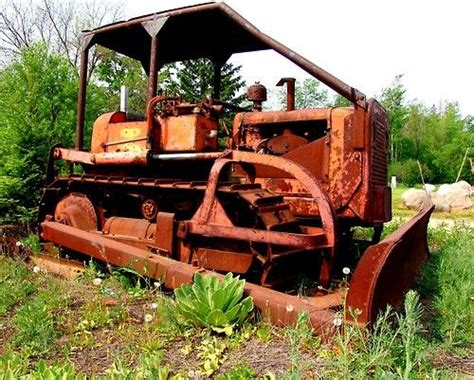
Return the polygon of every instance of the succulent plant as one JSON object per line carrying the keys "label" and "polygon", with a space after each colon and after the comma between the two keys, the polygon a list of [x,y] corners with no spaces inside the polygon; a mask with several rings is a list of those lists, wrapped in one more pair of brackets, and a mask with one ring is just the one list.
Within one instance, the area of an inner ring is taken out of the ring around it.
{"label": "succulent plant", "polygon": [[243,292],[245,281],[235,277],[229,272],[221,282],[216,276],[195,273],[193,284],[185,284],[178,288],[174,292],[176,297],[178,310],[187,323],[193,324],[195,326],[203,326],[211,328],[217,332],[224,332],[230,335],[234,326],[243,322],[253,308],[253,301],[251,297],[247,297],[243,299]]}

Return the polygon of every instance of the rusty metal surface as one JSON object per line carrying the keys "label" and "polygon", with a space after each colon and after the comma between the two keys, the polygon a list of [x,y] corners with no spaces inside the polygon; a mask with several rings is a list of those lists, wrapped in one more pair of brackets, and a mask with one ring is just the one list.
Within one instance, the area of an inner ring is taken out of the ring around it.
{"label": "rusty metal surface", "polygon": [[59,276],[68,280],[74,280],[83,274],[85,269],[83,265],[77,262],[56,257],[50,255],[42,254],[30,254],[29,257],[30,260],[34,265],[39,267],[42,271],[51,273]]}
{"label": "rusty metal surface", "polygon": [[55,159],[61,159],[72,162],[81,163],[88,165],[139,165],[143,166],[147,164],[148,155],[147,151],[116,152],[96,153],[91,153],[69,149],[61,148],[54,148],[54,155]]}
{"label": "rusty metal surface", "polygon": [[70,226],[83,230],[95,230],[97,227],[97,216],[93,205],[89,199],[82,194],[76,193],[71,193],[60,200],[55,209],[54,219]]}
{"label": "rusty metal surface", "polygon": [[[387,185],[388,117],[382,106],[375,99],[366,100],[365,95],[261,32],[224,3],[210,3],[149,15],[88,31],[82,36],[80,80],[75,150],[55,146],[51,151],[47,183],[40,207],[39,217],[43,239],[118,266],[129,266],[146,275],[164,282],[171,289],[192,280],[194,272],[209,270],[240,273],[261,286],[247,283],[246,292],[254,297],[256,305],[276,323],[292,323],[302,309],[308,311],[314,325],[322,335],[331,329],[334,312],[330,309],[340,307],[343,298],[339,289],[304,300],[268,289],[282,289],[300,275],[307,276],[326,289],[339,281],[333,270],[343,260],[350,261],[351,228],[355,226],[375,228],[373,245],[380,234],[383,223],[391,219],[391,191]],[[287,106],[285,111],[265,111],[262,102],[266,100],[266,88],[258,82],[249,88],[248,99],[254,103],[253,110],[221,101],[222,67],[233,53],[273,49],[352,102],[355,106],[295,110],[295,79],[283,77],[277,85],[287,85]],[[387,303],[397,304],[427,255],[426,228],[431,209],[421,214],[389,237],[366,251],[355,270],[347,300],[350,305],[361,309],[360,322],[373,322],[378,310]],[[94,122],[90,153],[82,151],[86,91],[88,51],[95,43],[140,60],[148,76],[146,117],[114,112],[102,115]],[[183,103],[180,97],[157,96],[158,69],[166,63],[203,57],[209,58],[215,68],[212,77],[214,99],[208,98]],[[217,151],[217,133],[226,111],[238,112],[234,119],[232,135],[226,145],[233,150]],[[53,164],[56,159],[81,164],[84,174],[59,178]],[[198,29],[202,35],[218,35],[225,43],[196,43],[188,31]]]}
{"label": "rusty metal surface", "polygon": [[173,246],[175,234],[174,229],[175,214],[166,212],[158,212],[156,222],[156,237],[155,243],[156,247],[161,251],[159,252],[171,257],[173,251]]}
{"label": "rusty metal surface", "polygon": [[[367,104],[365,95],[282,44],[263,33],[223,2],[191,7],[163,12],[101,27],[84,33],[81,39],[81,60],[76,143],[76,149],[82,150],[85,108],[85,99],[87,79],[87,68],[89,48],[96,43],[140,61],[149,75],[148,86],[148,101],[156,95],[157,81],[157,69],[166,63],[205,57],[213,60],[217,57],[229,57],[235,53],[272,49],[286,58],[361,108],[366,110]],[[227,42],[224,51],[220,44],[206,43],[196,44],[193,38],[189,38],[189,30],[200,30],[202,35],[215,35],[217,26],[220,39]],[[158,25],[150,40],[149,27],[150,22]],[[137,37],[150,43],[137,43]],[[202,22],[203,17],[207,22]]]}
{"label": "rusty metal surface", "polygon": [[[429,218],[434,208],[433,206],[422,211],[407,223],[379,243],[368,248],[360,260],[351,279],[347,300],[347,308],[360,311],[357,319],[357,323],[367,323],[374,322],[378,312],[388,304],[396,307],[402,302],[405,291],[412,285],[419,271],[420,266],[428,257],[429,252],[427,244],[426,233]],[[346,317],[351,319],[351,314]]]}
{"label": "rusty metal surface", "polygon": [[[127,245],[110,239],[54,222],[43,222],[42,227],[43,237],[57,244],[83,253],[102,261],[118,266],[125,266],[133,269],[149,277],[161,281],[167,289],[174,289],[185,283],[191,283],[195,272],[203,273],[218,276],[215,272],[211,272],[136,248]],[[327,297],[323,296],[307,300],[248,283],[245,286],[245,293],[253,297],[254,302],[264,316],[268,317],[273,323],[280,325],[287,325],[295,322],[300,312],[307,311],[312,326],[319,335],[326,336],[331,335],[334,331],[333,321],[336,314],[327,309],[328,305],[335,306],[334,296]]]}
{"label": "rusty metal surface", "polygon": [[277,82],[276,86],[282,86],[286,83],[287,95],[287,106],[286,111],[291,111],[295,110],[295,85],[296,79],[294,78],[282,78]]}

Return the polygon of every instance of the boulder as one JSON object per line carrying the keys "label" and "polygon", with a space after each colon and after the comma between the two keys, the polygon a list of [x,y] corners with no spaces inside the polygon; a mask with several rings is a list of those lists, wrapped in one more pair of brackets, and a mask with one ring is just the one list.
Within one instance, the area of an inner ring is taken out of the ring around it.
{"label": "boulder", "polygon": [[468,209],[472,207],[472,202],[470,198],[471,189],[471,185],[465,181],[461,181],[451,184],[444,184],[440,186],[437,192],[438,195],[443,197],[449,205],[451,209],[451,211],[456,210]]}
{"label": "boulder", "polygon": [[426,183],[428,184],[423,185],[423,188],[428,192],[434,192],[436,190],[436,186],[431,184]]}
{"label": "boulder", "polygon": [[432,202],[435,207],[435,210],[441,212],[449,212],[451,211],[451,207],[450,205],[443,195],[440,195],[435,192],[431,192],[430,195]]}
{"label": "boulder", "polygon": [[452,185],[463,190],[464,190],[470,195],[472,187],[471,186],[469,183],[463,180],[458,182],[457,182]]}
{"label": "boulder", "polygon": [[438,194],[443,196],[448,193],[452,191],[453,189],[453,188],[452,184],[441,184],[437,191]]}
{"label": "boulder", "polygon": [[425,190],[411,188],[407,190],[402,194],[401,199],[404,205],[408,208],[414,210],[420,210],[426,207],[430,206],[429,196]]}
{"label": "boulder", "polygon": [[465,191],[461,189],[457,189],[457,191],[452,191],[444,195],[444,197],[449,204],[451,208],[451,210],[459,210],[468,209],[472,207],[472,202],[470,198],[470,195],[465,192]]}

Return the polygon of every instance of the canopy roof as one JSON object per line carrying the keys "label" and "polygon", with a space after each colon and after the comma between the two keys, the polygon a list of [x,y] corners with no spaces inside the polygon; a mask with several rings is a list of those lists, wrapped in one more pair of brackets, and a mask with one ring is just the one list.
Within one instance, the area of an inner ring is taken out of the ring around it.
{"label": "canopy roof", "polygon": [[199,58],[220,59],[226,59],[234,53],[247,52],[271,48],[254,35],[261,32],[224,3],[206,3],[199,5],[181,8],[147,15],[125,21],[107,25],[84,33],[93,37],[92,42],[141,61],[146,68],[149,64],[151,35],[156,33],[158,40],[158,55],[160,64]]}
{"label": "canopy roof", "polygon": [[85,31],[82,38],[84,51],[95,43],[140,61],[147,72],[149,71],[152,37],[157,36],[157,57],[159,65],[199,58],[207,58],[217,63],[224,63],[233,53],[238,53],[272,49],[279,53],[316,78],[359,106],[366,108],[366,100],[365,95],[285,46],[260,31],[226,4],[211,2],[147,15],[103,26],[89,31]]}

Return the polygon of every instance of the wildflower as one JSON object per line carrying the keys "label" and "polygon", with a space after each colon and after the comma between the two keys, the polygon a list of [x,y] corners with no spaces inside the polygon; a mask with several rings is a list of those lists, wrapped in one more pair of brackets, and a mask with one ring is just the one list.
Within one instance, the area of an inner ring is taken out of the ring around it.
{"label": "wildflower", "polygon": [[337,327],[338,327],[342,325],[342,321],[343,322],[341,317],[336,317],[335,319],[334,317],[333,324]]}
{"label": "wildflower", "polygon": [[40,268],[38,266],[34,266],[33,268],[33,272],[35,273],[39,273],[40,272]]}
{"label": "wildflower", "polygon": [[102,283],[102,279],[98,278],[96,278],[92,281],[93,283],[93,285],[98,286]]}
{"label": "wildflower", "polygon": [[15,241],[17,242],[15,243],[17,247],[22,247],[25,245],[21,242],[19,241]]}
{"label": "wildflower", "polygon": [[144,321],[147,323],[151,322],[153,320],[153,316],[150,314],[145,314],[144,317]]}
{"label": "wildflower", "polygon": [[157,303],[152,303],[151,306],[152,309],[157,309],[158,307]]}
{"label": "wildflower", "polygon": [[293,305],[290,304],[286,306],[286,311],[288,312],[292,312],[294,309]]}
{"label": "wildflower", "polygon": [[153,285],[155,288],[159,288],[161,285],[161,283],[159,281],[155,281],[153,284]]}
{"label": "wildflower", "polygon": [[351,273],[351,272],[350,268],[346,267],[345,266],[342,270],[343,274],[347,275]]}

